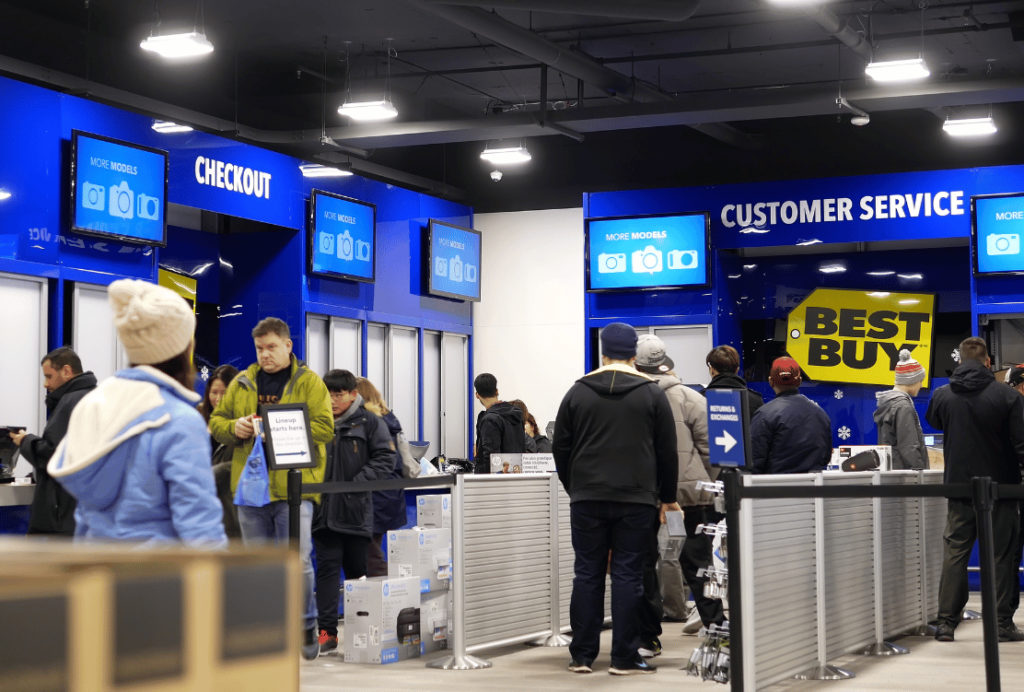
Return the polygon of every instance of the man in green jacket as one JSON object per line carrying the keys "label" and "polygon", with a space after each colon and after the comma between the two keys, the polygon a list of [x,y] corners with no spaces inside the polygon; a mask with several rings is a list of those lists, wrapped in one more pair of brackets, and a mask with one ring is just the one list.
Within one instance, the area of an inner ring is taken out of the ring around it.
{"label": "man in green jacket", "polygon": [[[311,431],[316,450],[317,467],[302,470],[303,483],[323,483],[325,468],[325,444],[332,440],[334,431],[329,392],[320,377],[292,355],[292,342],[287,324],[278,318],[265,318],[252,331],[258,360],[232,381],[218,406],[210,416],[209,430],[214,439],[223,444],[236,445],[232,459],[231,488],[233,494],[253,446],[254,428],[252,419],[260,404],[305,403],[309,409]],[[270,504],[263,507],[238,506],[239,521],[243,542],[247,545],[257,545],[271,541],[287,546],[289,535],[289,509],[287,501],[287,471],[270,472]],[[306,587],[302,654],[307,660],[315,659],[319,653],[316,606],[313,594],[314,574],[311,558],[311,528],[315,502],[319,502],[319,495],[308,494],[302,497],[300,527],[300,550]]]}

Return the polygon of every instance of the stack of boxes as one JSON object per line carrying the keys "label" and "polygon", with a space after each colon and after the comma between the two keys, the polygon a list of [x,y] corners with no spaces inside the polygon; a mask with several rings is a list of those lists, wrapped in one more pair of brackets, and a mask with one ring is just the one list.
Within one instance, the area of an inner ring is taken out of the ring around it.
{"label": "stack of boxes", "polygon": [[[436,579],[432,578],[434,574],[428,575],[430,590],[422,591],[424,585],[421,580],[421,625],[423,636],[423,654],[447,648],[451,630],[452,606],[450,585],[451,569],[451,497],[449,493],[420,496],[417,500],[417,526],[423,529],[444,529],[446,538],[448,565],[447,580],[438,575]],[[432,537],[429,541],[425,538],[424,543],[433,546],[434,552],[433,564],[436,565],[446,555],[438,545],[445,545],[444,538]],[[431,561],[427,560],[429,570]],[[425,552],[432,548],[426,547]]]}
{"label": "stack of boxes", "polygon": [[449,617],[448,600],[451,578],[451,528],[427,528],[417,527],[409,530],[392,531],[388,533],[388,563],[389,577],[412,577],[417,580],[419,595],[421,646],[421,653],[428,653],[447,648],[448,624]]}

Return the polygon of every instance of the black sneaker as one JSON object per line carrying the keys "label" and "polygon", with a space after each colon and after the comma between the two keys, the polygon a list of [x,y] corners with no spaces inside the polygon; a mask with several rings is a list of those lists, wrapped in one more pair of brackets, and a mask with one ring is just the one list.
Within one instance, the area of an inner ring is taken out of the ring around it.
{"label": "black sneaker", "polygon": [[1024,632],[1011,623],[1008,627],[1000,627],[998,633],[998,642],[1024,641]]}
{"label": "black sneaker", "polygon": [[935,640],[943,642],[950,642],[954,641],[954,631],[952,627],[945,623],[941,623],[936,626]]}
{"label": "black sneaker", "polygon": [[638,651],[638,652],[642,658],[652,658],[662,654],[663,649],[659,639],[656,637],[649,642],[643,643]]}
{"label": "black sneaker", "polygon": [[586,674],[593,672],[591,664],[576,659],[572,659],[568,667],[568,670],[575,673]]}
{"label": "black sneaker", "polygon": [[303,639],[303,643],[301,647],[301,655],[306,660],[314,660],[319,656],[320,647],[318,637],[317,629],[314,627],[305,630]]}
{"label": "black sneaker", "polygon": [[657,668],[651,665],[641,658],[637,658],[636,660],[625,663],[617,663],[613,662],[609,670],[609,674],[614,675],[628,675],[651,674],[656,673]]}

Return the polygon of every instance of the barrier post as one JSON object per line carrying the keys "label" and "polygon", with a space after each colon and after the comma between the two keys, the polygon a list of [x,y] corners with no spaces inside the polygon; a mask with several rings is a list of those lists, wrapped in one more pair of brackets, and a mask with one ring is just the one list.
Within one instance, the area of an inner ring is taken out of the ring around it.
{"label": "barrier post", "polygon": [[[921,547],[920,551],[921,561],[921,624],[917,627],[912,629],[908,634],[912,636],[918,636],[933,637],[938,629],[934,626],[929,624],[928,615],[929,594],[931,587],[928,578],[928,562],[929,550],[928,545],[929,533],[926,521],[927,514],[926,509],[926,498],[920,498],[919,507],[919,522]],[[918,483],[924,485],[924,470],[918,472]]]}
{"label": "barrier post", "polygon": [[741,504],[739,471],[729,468],[723,468],[721,472],[725,492],[727,533],[726,540],[728,555],[727,563],[728,585],[730,658],[730,689],[734,692],[744,692],[744,653],[742,641],[743,616],[741,590],[741,569],[740,510]]}
{"label": "barrier post", "polygon": [[300,528],[301,508],[302,486],[302,473],[300,469],[289,469],[287,477],[287,488],[289,511],[289,542],[291,548],[298,550],[300,543]]}
{"label": "barrier post", "polygon": [[[883,557],[882,552],[882,509],[880,497],[873,497],[872,504],[874,595],[875,629],[875,639],[874,643],[854,653],[865,655],[882,656],[900,655],[910,653],[907,649],[884,639]],[[881,486],[881,472],[876,470],[873,475],[872,485]]]}
{"label": "barrier post", "polygon": [[982,602],[985,668],[986,672],[986,692],[999,692],[1001,688],[999,664],[998,641],[997,603],[992,515],[995,489],[989,477],[974,477],[972,481],[972,495],[977,524]]}
{"label": "barrier post", "polygon": [[551,557],[550,578],[550,626],[553,634],[526,643],[531,646],[558,647],[566,647],[572,642],[572,636],[561,634],[561,604],[560,561],[561,529],[559,519],[559,477],[553,473],[550,477],[550,534]]}

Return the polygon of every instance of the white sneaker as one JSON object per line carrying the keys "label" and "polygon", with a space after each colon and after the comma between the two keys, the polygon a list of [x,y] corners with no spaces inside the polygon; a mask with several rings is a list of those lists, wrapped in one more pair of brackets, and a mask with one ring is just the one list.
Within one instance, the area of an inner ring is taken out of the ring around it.
{"label": "white sneaker", "polygon": [[696,635],[704,625],[699,614],[695,606],[691,612],[687,620],[682,629],[682,633],[686,635]]}

